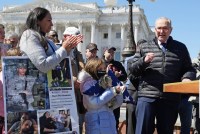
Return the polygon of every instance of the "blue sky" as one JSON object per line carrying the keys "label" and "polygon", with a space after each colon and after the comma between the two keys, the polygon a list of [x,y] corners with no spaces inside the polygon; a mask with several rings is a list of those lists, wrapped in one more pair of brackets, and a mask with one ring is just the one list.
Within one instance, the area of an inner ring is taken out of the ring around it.
{"label": "blue sky", "polygon": [[[155,0],[155,2],[151,2],[150,0],[136,0],[135,4],[139,4],[142,9],[143,7],[148,22],[150,26],[154,26],[154,22],[158,17],[165,16],[171,19],[173,28],[172,34],[173,38],[186,44],[192,59],[196,57],[200,51],[200,40],[200,16],[199,18],[200,9],[199,4],[200,6],[200,1],[198,0],[189,1],[187,0]],[[32,0],[0,0],[0,11],[4,5],[19,5],[31,2]],[[79,3],[95,2],[100,6],[105,6],[104,1],[102,0],[65,0],[66,2]],[[129,1],[125,0],[118,0],[117,3],[118,6],[123,5],[127,5]]]}

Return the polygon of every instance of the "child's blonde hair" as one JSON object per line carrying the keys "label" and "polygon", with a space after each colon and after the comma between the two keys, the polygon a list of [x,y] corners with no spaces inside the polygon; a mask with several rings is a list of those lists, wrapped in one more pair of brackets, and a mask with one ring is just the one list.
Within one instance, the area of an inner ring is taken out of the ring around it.
{"label": "child's blonde hair", "polygon": [[88,60],[85,66],[84,70],[88,73],[94,78],[92,79],[98,80],[99,78],[97,76],[97,70],[100,65],[104,64],[103,60],[98,58],[93,58],[89,60]]}

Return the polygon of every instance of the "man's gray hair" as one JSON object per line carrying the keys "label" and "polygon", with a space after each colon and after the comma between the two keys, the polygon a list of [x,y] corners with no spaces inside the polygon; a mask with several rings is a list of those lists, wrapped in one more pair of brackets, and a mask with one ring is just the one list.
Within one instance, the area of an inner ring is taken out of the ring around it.
{"label": "man's gray hair", "polygon": [[170,27],[172,27],[172,23],[171,19],[170,19],[166,17],[159,17],[157,20],[156,18],[155,25],[156,26],[157,21],[162,20],[162,19],[167,20],[168,24],[169,22]]}

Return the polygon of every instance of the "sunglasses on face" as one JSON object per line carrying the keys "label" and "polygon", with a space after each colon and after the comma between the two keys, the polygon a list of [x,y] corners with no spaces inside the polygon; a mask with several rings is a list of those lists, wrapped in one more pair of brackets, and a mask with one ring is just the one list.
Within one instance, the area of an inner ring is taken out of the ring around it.
{"label": "sunglasses on face", "polygon": [[57,35],[55,33],[54,35],[50,35],[53,37],[57,37]]}

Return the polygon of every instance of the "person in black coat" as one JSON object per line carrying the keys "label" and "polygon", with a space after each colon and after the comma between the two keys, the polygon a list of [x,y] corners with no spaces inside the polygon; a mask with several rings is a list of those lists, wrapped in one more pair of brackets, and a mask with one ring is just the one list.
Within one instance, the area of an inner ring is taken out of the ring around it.
{"label": "person in black coat", "polygon": [[[163,84],[167,83],[180,82],[190,81],[195,79],[196,72],[192,65],[190,56],[186,46],[182,43],[173,39],[170,35],[172,30],[171,20],[165,17],[161,17],[156,20],[155,27],[155,33],[156,37],[153,39],[141,44],[137,46],[136,53],[129,69],[130,73],[137,77],[141,77],[140,80],[138,92],[138,97],[136,109],[136,117],[137,121],[136,126],[136,134],[153,134],[155,127],[157,128],[157,132],[160,134],[173,134],[174,127],[178,114],[178,108],[180,101],[180,94],[170,93],[163,92]],[[155,125],[155,117],[156,119],[156,126]]]}

